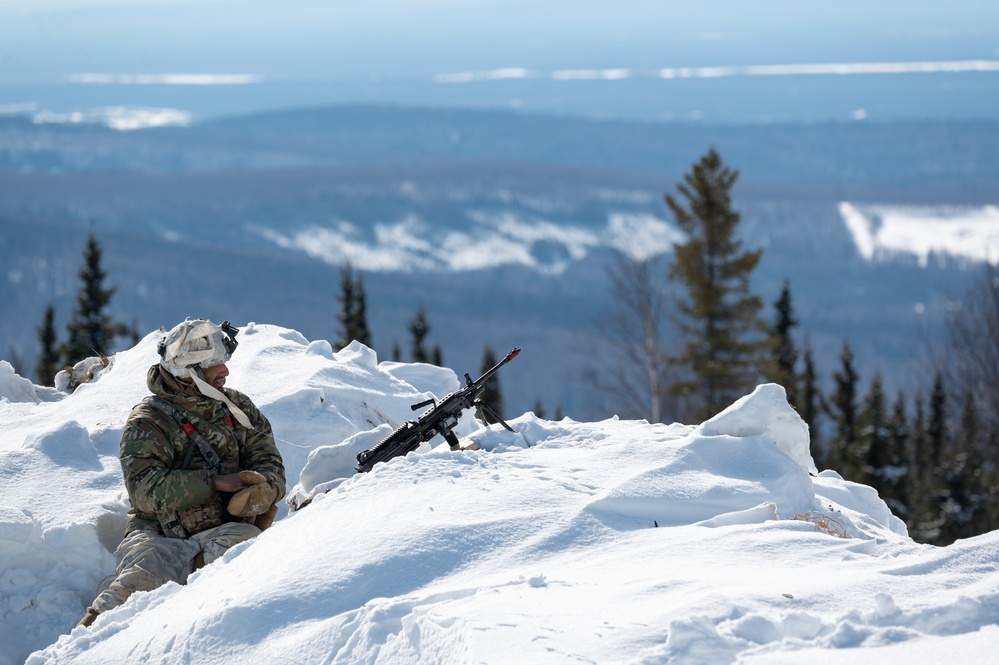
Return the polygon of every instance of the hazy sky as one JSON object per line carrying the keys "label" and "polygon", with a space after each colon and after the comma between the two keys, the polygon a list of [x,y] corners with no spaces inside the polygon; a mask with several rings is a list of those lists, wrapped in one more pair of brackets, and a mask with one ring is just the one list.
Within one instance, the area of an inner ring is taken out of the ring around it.
{"label": "hazy sky", "polygon": [[543,70],[598,67],[644,68],[815,63],[999,59],[999,1],[916,2],[896,0],[821,2],[801,0],[716,0],[707,4],[664,0],[390,0],[366,3],[337,0],[57,0],[0,0],[0,83],[56,82],[78,74],[243,73],[278,79],[322,80],[375,77],[429,77],[445,72],[520,67]]}

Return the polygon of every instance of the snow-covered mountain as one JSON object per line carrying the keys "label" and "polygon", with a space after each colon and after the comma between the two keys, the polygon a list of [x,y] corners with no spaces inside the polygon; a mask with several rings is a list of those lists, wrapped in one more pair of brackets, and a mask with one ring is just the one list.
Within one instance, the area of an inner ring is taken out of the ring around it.
{"label": "snow-covered mountain", "polygon": [[[274,325],[244,324],[229,383],[252,396],[272,422],[295,496],[313,496],[311,504],[294,513],[284,507],[274,527],[193,576],[189,583],[138,594],[87,629],[70,630],[114,564],[111,552],[121,537],[127,501],[116,456],[124,418],[145,392],[144,371],[156,358],[157,333],[115,356],[112,365],[69,395],[34,386],[0,363],[0,472],[5,490],[0,526],[1,663],[206,662],[338,663],[595,662],[754,663],[832,662],[892,663],[959,658],[970,665],[991,662],[998,639],[999,605],[992,576],[998,547],[993,533],[942,548],[916,545],[873,490],[812,467],[807,427],[787,404],[781,387],[766,384],[705,423],[660,425],[614,418],[598,422],[546,421],[528,413],[510,419],[514,433],[464,418],[459,429],[484,450],[453,453],[434,444],[356,476],[352,457],[412,414],[410,403],[457,387],[455,374],[432,366],[381,362],[369,349],[356,344],[334,355],[328,342]],[[513,373],[532,360],[527,351],[503,371]]]}

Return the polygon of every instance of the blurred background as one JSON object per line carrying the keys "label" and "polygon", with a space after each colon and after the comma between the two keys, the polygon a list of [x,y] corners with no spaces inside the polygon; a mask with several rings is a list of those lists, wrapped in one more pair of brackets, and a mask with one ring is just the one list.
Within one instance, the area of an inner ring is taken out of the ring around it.
{"label": "blurred background", "polygon": [[525,352],[500,375],[507,414],[535,409],[581,419],[644,415],[593,388],[611,294],[607,270],[621,254],[635,260],[669,255],[679,232],[662,198],[711,146],[741,175],[732,193],[746,247],[765,250],[752,282],[771,316],[783,283],[793,288],[798,343],[813,350],[823,390],[831,390],[845,340],[854,352],[862,388],[878,372],[890,391],[921,392],[947,316],[980,266],[996,260],[999,241],[999,4],[984,1],[803,3],[787,1],[687,3],[635,0],[392,0],[362,4],[325,0],[0,0],[0,355],[36,382],[41,330],[48,306],[61,337],[74,308],[89,233],[100,242],[112,316],[144,334],[188,316],[279,324],[314,338],[338,339],[342,268],[349,264],[363,282],[373,346],[382,358],[412,359],[412,321],[422,311],[429,328],[424,339],[454,371],[478,374],[486,346],[501,354],[518,345]]}
{"label": "blurred background", "polygon": [[174,111],[162,121],[199,121],[254,112],[355,102],[458,106],[658,121],[751,122],[986,118],[998,111],[995,80],[999,7],[985,1],[808,3],[768,0],[750,5],[734,0],[720,0],[707,4],[626,0],[612,4],[587,0],[388,0],[367,4],[314,0],[290,0],[281,4],[255,0],[0,0],[0,81],[5,109],[62,116],[98,114],[109,109],[139,107]]}

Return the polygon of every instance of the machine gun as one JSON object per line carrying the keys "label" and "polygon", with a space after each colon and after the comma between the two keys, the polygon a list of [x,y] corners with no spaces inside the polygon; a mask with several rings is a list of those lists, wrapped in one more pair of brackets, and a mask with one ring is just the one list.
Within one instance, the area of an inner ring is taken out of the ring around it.
{"label": "machine gun", "polygon": [[509,430],[514,431],[495,411],[480,399],[486,383],[501,367],[520,354],[520,348],[515,348],[498,363],[474,381],[465,373],[466,385],[460,389],[450,393],[439,402],[432,399],[411,406],[413,411],[429,405],[434,404],[416,420],[408,421],[390,434],[373,448],[363,451],[357,455],[358,463],[355,468],[359,472],[368,472],[375,464],[409,453],[440,433],[454,451],[460,448],[458,437],[451,431],[458,425],[458,418],[465,409],[476,408],[486,413]]}

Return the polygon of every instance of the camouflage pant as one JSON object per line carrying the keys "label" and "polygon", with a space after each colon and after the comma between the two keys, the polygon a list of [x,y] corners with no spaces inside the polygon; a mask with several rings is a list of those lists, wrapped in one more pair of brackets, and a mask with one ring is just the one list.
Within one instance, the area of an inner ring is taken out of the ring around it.
{"label": "camouflage pant", "polygon": [[105,612],[124,603],[134,591],[150,591],[170,581],[185,585],[189,574],[193,571],[195,558],[202,553],[206,565],[221,557],[230,547],[258,535],[261,531],[251,524],[236,522],[221,525],[196,534],[186,539],[166,537],[155,531],[141,530],[135,531],[126,536],[116,550],[117,568],[115,577],[108,587],[98,595],[91,606],[97,612]]}

